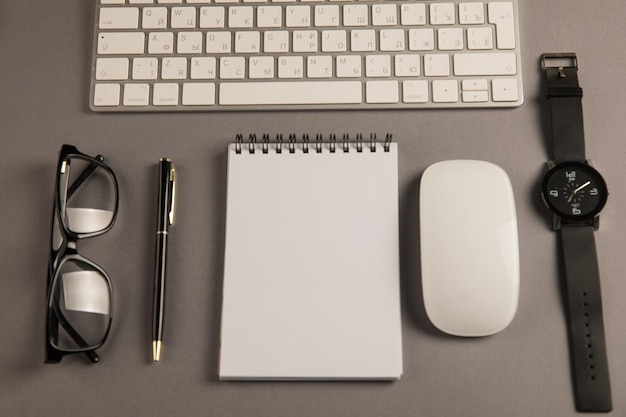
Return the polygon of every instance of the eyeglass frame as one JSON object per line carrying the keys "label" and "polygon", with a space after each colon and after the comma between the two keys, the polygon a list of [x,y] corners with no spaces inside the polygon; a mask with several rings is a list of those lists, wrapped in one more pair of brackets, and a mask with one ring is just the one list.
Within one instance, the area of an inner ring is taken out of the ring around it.
{"label": "eyeglass frame", "polygon": [[[106,341],[110,332],[113,316],[113,292],[110,278],[104,269],[92,261],[78,253],[77,248],[78,240],[101,235],[109,231],[113,226],[117,217],[119,205],[119,189],[117,179],[112,169],[104,163],[103,155],[92,157],[79,151],[75,146],[64,144],[60,152],[56,173],[53,210],[51,230],[50,253],[48,269],[47,294],[46,340],[45,363],[59,363],[66,354],[85,353],[91,362],[97,363],[100,359],[95,350],[101,347]],[[87,266],[102,275],[106,280],[109,293],[109,304],[108,325],[101,342],[91,347],[70,324],[59,309],[55,296],[59,296],[53,290],[57,285],[62,267],[69,261],[76,262]],[[108,226],[101,230],[87,233],[75,233],[67,227],[62,212],[62,198],[67,202],[81,185],[97,168],[101,168],[109,174],[113,182],[115,198],[112,218]],[[76,158],[90,163],[81,174],[67,187],[66,196],[62,197],[60,183],[65,165],[70,158]],[[68,334],[80,348],[64,349],[54,345],[54,340],[58,339],[58,325],[63,327]],[[61,238],[61,244],[54,250],[55,227],[57,227]]]}

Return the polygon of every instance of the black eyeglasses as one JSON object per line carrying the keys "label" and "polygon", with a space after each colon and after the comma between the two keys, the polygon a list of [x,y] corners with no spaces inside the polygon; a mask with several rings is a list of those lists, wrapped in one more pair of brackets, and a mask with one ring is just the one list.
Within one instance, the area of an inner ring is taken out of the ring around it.
{"label": "black eyeglasses", "polygon": [[63,145],[57,167],[51,237],[51,245],[48,274],[48,300],[46,334],[46,363],[59,363],[65,354],[84,352],[93,363],[100,361],[96,351],[106,341],[111,327],[113,307],[112,288],[110,278],[102,268],[77,252],[77,240],[97,236],[111,230],[117,216],[119,191],[115,173],[104,163],[102,155],[91,157],[80,152],[72,145]]}

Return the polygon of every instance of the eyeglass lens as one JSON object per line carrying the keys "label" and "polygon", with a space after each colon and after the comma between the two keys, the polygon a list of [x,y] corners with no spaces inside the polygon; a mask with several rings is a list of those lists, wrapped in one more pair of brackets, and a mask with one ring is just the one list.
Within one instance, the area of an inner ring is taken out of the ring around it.
{"label": "eyeglass lens", "polygon": [[113,220],[116,200],[115,185],[112,175],[106,170],[88,160],[78,157],[73,157],[66,160],[61,168],[59,189],[61,200],[62,215],[67,229],[75,233],[94,233],[104,230],[110,226]]}
{"label": "eyeglass lens", "polygon": [[111,304],[109,284],[105,276],[98,270],[90,265],[80,261],[71,260],[62,264],[52,289],[52,298],[53,311],[60,323],[58,334],[53,344],[59,349],[66,350],[84,349],[94,347],[102,343],[107,334],[110,323]]}

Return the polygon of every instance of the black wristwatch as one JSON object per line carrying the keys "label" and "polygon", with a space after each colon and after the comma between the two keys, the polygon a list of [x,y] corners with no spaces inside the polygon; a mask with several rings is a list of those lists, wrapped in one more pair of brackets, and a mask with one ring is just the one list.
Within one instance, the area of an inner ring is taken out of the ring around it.
{"label": "black wristwatch", "polygon": [[582,412],[608,412],[612,410],[612,404],[608,364],[606,352],[600,281],[594,234],[599,226],[599,214],[606,202],[609,192],[606,184],[600,173],[591,166],[585,155],[582,109],[582,90],[579,85],[577,73],[578,69],[576,54],[543,54],[542,65],[547,81],[547,95],[551,116],[551,133],[554,160],[548,163],[548,170],[542,182],[542,196],[545,203],[554,216],[553,228],[559,233],[566,293],[564,297],[567,309],[569,345],[575,397],[576,409]]}

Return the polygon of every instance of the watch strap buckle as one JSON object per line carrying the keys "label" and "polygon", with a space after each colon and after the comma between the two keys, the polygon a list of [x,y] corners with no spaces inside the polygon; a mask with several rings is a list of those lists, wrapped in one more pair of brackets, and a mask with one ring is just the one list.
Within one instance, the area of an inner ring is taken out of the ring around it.
{"label": "watch strap buckle", "polygon": [[566,67],[578,69],[578,64],[577,57],[575,53],[543,53],[541,62],[543,71],[547,68],[558,68],[562,71]]}

